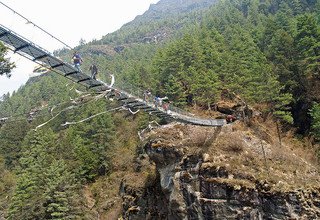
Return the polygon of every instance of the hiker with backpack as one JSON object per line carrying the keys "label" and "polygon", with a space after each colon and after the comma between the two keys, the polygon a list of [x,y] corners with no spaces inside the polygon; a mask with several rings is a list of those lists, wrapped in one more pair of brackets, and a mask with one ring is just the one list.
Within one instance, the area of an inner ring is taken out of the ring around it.
{"label": "hiker with backpack", "polygon": [[89,69],[89,70],[91,73],[91,77],[92,79],[96,79],[96,75],[98,74],[98,69],[96,65],[94,64],[92,64]]}
{"label": "hiker with backpack", "polygon": [[83,61],[80,55],[76,52],[75,52],[72,59],[74,66],[78,71],[78,72],[82,72],[80,68],[80,64],[81,65]]}

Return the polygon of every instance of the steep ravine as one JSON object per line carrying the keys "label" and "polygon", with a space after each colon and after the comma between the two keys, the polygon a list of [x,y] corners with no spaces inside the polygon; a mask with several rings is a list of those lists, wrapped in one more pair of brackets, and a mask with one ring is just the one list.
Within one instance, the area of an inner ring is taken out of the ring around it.
{"label": "steep ravine", "polygon": [[247,128],[239,122],[222,128],[207,128],[188,125],[174,124],[164,126],[151,131],[145,135],[144,154],[140,155],[137,161],[141,166],[139,172],[143,171],[143,166],[154,166],[157,174],[149,177],[145,186],[138,187],[122,182],[120,189],[123,201],[123,219],[225,219],[320,219],[320,188],[318,168],[296,154],[288,142],[280,146],[273,140],[270,128],[260,129],[258,133],[254,127]]}

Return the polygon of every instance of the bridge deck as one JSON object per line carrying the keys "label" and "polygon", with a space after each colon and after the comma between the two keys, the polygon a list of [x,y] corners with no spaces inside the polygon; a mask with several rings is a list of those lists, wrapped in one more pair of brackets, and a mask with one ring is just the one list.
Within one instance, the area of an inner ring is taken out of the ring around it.
{"label": "bridge deck", "polygon": [[170,120],[174,120],[186,123],[205,126],[222,126],[226,124],[225,119],[204,119],[195,117],[189,114],[183,113],[183,111],[170,105],[168,111],[160,107],[157,107],[150,102],[147,102],[138,97],[131,94],[123,90],[114,88],[101,81],[93,79],[86,74],[80,72],[70,64],[63,61],[53,55],[49,52],[7,28],[0,24],[0,40],[10,49],[16,53],[29,59],[36,63],[43,65],[71,80],[97,92],[102,92],[110,90],[109,94],[117,99],[117,100],[122,102],[127,107],[135,109],[140,109],[153,115]]}

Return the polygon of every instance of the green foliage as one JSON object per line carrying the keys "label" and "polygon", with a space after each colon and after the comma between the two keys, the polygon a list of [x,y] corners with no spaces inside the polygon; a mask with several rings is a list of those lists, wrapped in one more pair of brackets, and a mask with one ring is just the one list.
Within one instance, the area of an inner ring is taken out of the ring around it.
{"label": "green foliage", "polygon": [[74,212],[71,207],[77,203],[74,200],[76,196],[75,192],[75,180],[74,176],[68,169],[63,160],[53,159],[58,156],[59,152],[55,152],[56,138],[55,134],[49,130],[47,131],[29,132],[25,139],[22,150],[22,155],[20,159],[21,169],[19,170],[17,184],[13,197],[10,204],[8,219],[72,219],[74,216]]}
{"label": "green foliage", "polygon": [[302,66],[305,70],[305,71],[313,76],[320,78],[320,61],[319,63],[320,57],[320,28],[318,23],[317,25],[316,17],[311,14],[306,14],[299,17],[297,21],[297,33],[295,41],[296,41],[297,49],[299,52],[299,57],[302,62]]}
{"label": "green foliage", "polygon": [[7,170],[5,165],[4,160],[1,156],[0,158],[0,211],[1,209],[0,213],[2,212],[1,216],[2,215],[6,216],[6,209],[7,211],[9,201],[12,195],[12,192],[16,181],[15,176],[15,175],[8,170]]}
{"label": "green foliage", "polygon": [[184,94],[184,90],[182,85],[181,84],[181,83],[177,77],[173,75],[169,75],[166,82],[165,81],[164,89],[163,93],[167,94],[167,96],[171,99],[169,100],[174,100],[174,105],[181,106],[187,105],[186,104],[186,98]]}
{"label": "green foliage", "polygon": [[203,105],[212,104],[215,100],[214,98],[217,93],[217,88],[219,85],[218,80],[218,76],[215,70],[216,65],[210,60],[214,57],[210,59],[204,55],[212,55],[217,53],[213,46],[205,48],[201,46],[201,41],[207,40],[206,38],[202,39],[198,39],[188,33],[184,37],[177,41],[173,42],[164,49],[158,53],[154,61],[154,69],[156,69],[160,85],[163,85],[164,90],[159,90],[158,92],[163,95],[168,95],[169,99],[173,100],[176,105],[182,106],[188,103],[192,104],[195,100],[198,104]]}
{"label": "green foliage", "polygon": [[0,155],[3,155],[5,162],[6,167],[12,169],[16,166],[20,157],[21,145],[22,142],[30,127],[26,120],[20,120],[22,121],[16,120],[18,121],[13,121],[9,123],[7,123],[2,127],[0,129]]}
{"label": "green foliage", "polygon": [[293,70],[295,65],[295,59],[294,40],[291,35],[287,32],[279,28],[274,34],[268,47],[267,55],[269,59],[273,61],[274,69],[275,73],[279,76],[279,80],[284,87],[284,91],[290,92],[292,93],[299,88],[298,80],[296,75]]}
{"label": "green foliage", "polygon": [[218,79],[218,75],[214,72],[198,72],[194,82],[191,89],[192,93],[197,95],[194,95],[194,102],[201,106],[205,106],[207,103],[207,108],[210,109],[210,106],[218,100],[219,93],[218,88],[220,88],[221,83],[220,83]]}
{"label": "green foliage", "polygon": [[20,159],[21,168],[22,168],[20,173],[18,176],[17,184],[10,206],[9,211],[9,215],[8,219],[31,219],[44,218],[45,214],[45,209],[43,205],[45,201],[45,198],[41,196],[42,192],[43,192],[42,188],[44,183],[42,177],[46,165],[50,163],[49,156],[45,154],[45,151],[48,143],[46,142],[48,141],[52,143],[52,131],[50,134],[38,133],[30,132],[27,137],[22,148],[22,155]]}
{"label": "green foliage", "polygon": [[[65,131],[65,136],[61,141],[66,148],[72,150],[66,152],[66,156],[72,156],[74,163],[73,165],[77,176],[80,179],[92,181],[96,176],[106,174],[110,169],[110,167],[106,153],[112,148],[114,136],[114,127],[111,115],[106,113],[92,119],[87,122],[71,126]],[[79,111],[75,112],[76,117],[73,117],[75,121],[83,119],[104,111],[107,106],[104,101],[96,101],[96,102],[87,104],[81,108],[81,112]]]}
{"label": "green foliage", "polygon": [[312,108],[310,112],[310,114],[312,118],[312,124],[311,129],[312,127],[312,132],[317,139],[320,140],[320,104],[318,103],[314,103]]}
{"label": "green foliage", "polygon": [[227,28],[226,36],[228,36],[228,41],[229,53],[222,72],[226,87],[247,99],[250,102],[255,102],[262,103],[267,101],[271,94],[278,93],[276,84],[277,84],[276,76],[273,75],[271,68],[264,55],[255,44],[249,33],[238,26]]}
{"label": "green foliage", "polygon": [[289,106],[293,99],[292,95],[289,93],[283,93],[278,96],[274,96],[272,99],[274,105],[272,107],[274,112],[273,112],[276,117],[287,123],[292,124],[294,123],[292,115],[290,112],[290,106]]}
{"label": "green foliage", "polygon": [[7,53],[7,49],[0,41],[0,75],[4,75],[4,74],[8,77],[12,76],[10,75],[11,71],[15,66],[15,64],[11,62],[10,63],[10,59],[5,57],[5,56]]}
{"label": "green foliage", "polygon": [[264,55],[259,49],[249,33],[243,30],[240,26],[236,25],[227,27],[224,33],[226,40],[216,31],[211,31],[204,27],[195,31],[193,36],[187,34],[182,38],[172,43],[158,53],[154,63],[154,68],[157,72],[160,83],[166,89],[159,92],[165,95],[168,94],[169,98],[179,105],[183,105],[183,102],[191,104],[196,103],[203,106],[209,106],[215,102],[219,96],[219,90],[222,88],[227,88],[239,94],[251,102],[263,103],[271,100],[271,96],[277,96],[280,92],[280,85],[277,80],[277,76],[272,73],[271,66]]}
{"label": "green foliage", "polygon": [[46,201],[44,205],[46,208],[46,219],[53,219],[57,220],[68,219],[74,219],[77,214],[73,211],[72,202],[75,198],[74,191],[77,187],[76,184],[76,180],[74,176],[68,169],[66,163],[62,160],[54,160],[50,166],[45,174],[46,190],[45,188],[44,195]]}

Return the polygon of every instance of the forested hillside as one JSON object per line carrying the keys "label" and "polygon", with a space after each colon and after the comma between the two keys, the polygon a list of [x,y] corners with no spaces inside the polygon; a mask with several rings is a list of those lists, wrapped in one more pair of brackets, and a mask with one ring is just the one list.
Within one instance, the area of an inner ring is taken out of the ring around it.
{"label": "forested hillside", "polygon": [[[272,117],[279,125],[281,132],[293,132],[293,136],[312,143],[313,149],[320,160],[320,50],[320,0],[160,0],[157,4],[151,5],[149,10],[117,31],[92,42],[80,44],[76,49],[84,56],[83,70],[88,71],[91,62],[97,63],[99,70],[98,78],[108,82],[110,73],[115,74],[116,86],[125,89],[128,85],[143,90],[150,88],[153,95],[167,96],[173,105],[208,116],[215,109],[223,91],[235,94],[259,112],[262,118]],[[120,110],[117,103],[87,91],[53,72],[49,72],[38,77],[30,79],[27,84],[11,95],[5,95],[0,103],[0,118],[9,118],[4,122],[0,121],[0,219],[96,219],[97,213],[102,216],[118,202],[117,192],[121,178],[126,175],[131,175],[133,161],[139,152],[137,130],[145,128],[148,122],[155,119],[145,114],[132,115]],[[13,64],[0,57],[1,73],[9,75]],[[72,51],[64,49],[54,53],[63,59],[70,60]],[[99,208],[88,205],[88,197],[96,199]],[[104,111],[104,113],[87,121],[79,121]],[[0,55],[5,55],[4,47],[0,44]],[[132,179],[139,182],[140,177],[132,175]],[[140,175],[153,175],[146,171]],[[88,195],[88,186],[92,194]],[[74,122],[70,126],[65,123]]]}

